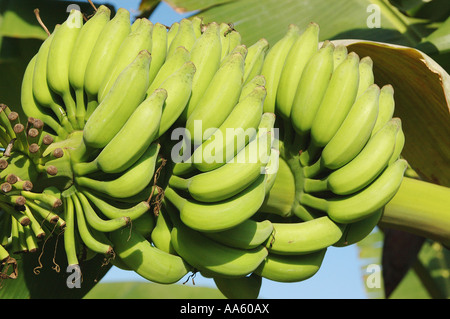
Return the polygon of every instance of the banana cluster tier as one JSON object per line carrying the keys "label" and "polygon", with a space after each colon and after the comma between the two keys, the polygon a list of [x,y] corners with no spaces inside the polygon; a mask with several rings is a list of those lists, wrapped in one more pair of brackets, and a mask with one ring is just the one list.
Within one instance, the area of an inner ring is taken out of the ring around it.
{"label": "banana cluster tier", "polygon": [[102,6],[85,22],[80,11],[72,10],[65,21],[56,26],[27,66],[21,91],[21,117],[2,104],[0,138],[1,147],[0,256],[3,268],[14,263],[16,254],[36,251],[48,237],[62,235],[67,265],[80,265],[85,258],[100,255],[117,267],[135,272],[152,282],[171,284],[198,272],[213,279],[225,296],[232,298],[257,298],[263,278],[281,282],[305,281],[319,271],[328,247],[351,245],[366,237],[378,223],[384,207],[396,194],[408,163],[399,156],[405,143],[400,119],[394,117],[394,90],[391,85],[377,86],[374,76],[372,60],[327,41],[319,42],[319,25],[312,23],[303,28],[290,24],[284,37],[270,47],[265,38],[246,46],[237,31],[225,23],[204,23],[200,18],[184,19],[168,27],[144,18],[131,22],[130,12],[121,8],[113,15],[106,6]]}

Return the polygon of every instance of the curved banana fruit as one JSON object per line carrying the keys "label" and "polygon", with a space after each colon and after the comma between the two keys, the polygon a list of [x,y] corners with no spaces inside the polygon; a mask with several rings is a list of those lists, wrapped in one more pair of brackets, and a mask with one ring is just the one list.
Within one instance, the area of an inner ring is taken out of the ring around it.
{"label": "curved banana fruit", "polygon": [[277,92],[282,70],[286,60],[286,58],[291,48],[300,35],[298,26],[292,24],[288,26],[288,30],[284,37],[275,43],[272,48],[269,49],[266,55],[264,63],[262,68],[261,73],[266,79],[267,96],[264,103],[264,112],[275,113],[275,107]]}
{"label": "curved banana fruit", "polygon": [[359,82],[358,91],[356,96],[357,100],[370,86],[374,84],[373,63],[372,59],[368,56],[364,56],[366,57],[361,58],[359,65]]}
{"label": "curved banana fruit", "polygon": [[362,189],[368,185],[388,166],[396,145],[396,136],[400,133],[401,127],[400,119],[394,118],[373,136],[369,140],[363,150],[348,163],[339,169],[332,172],[325,178],[321,180],[314,180],[307,177],[304,186],[306,192],[317,192],[329,190],[338,195],[348,195],[356,192]]}
{"label": "curved banana fruit", "polygon": [[87,98],[87,107],[85,116],[87,121],[98,105],[98,101],[97,99],[99,90],[109,68],[112,64],[116,53],[119,49],[124,39],[130,33],[131,29],[130,14],[128,10],[119,7],[114,17],[109,20],[102,30],[91,52],[86,68],[84,82],[84,87]]}
{"label": "curved banana fruit", "polygon": [[152,34],[153,24],[147,19],[138,19],[141,20],[137,27],[125,37],[116,54],[113,60],[114,62],[110,66],[100,86],[97,97],[100,104],[111,89],[120,73],[131,63],[142,50],[146,50],[151,53],[152,47]]}
{"label": "curved banana fruit", "polygon": [[76,128],[78,128],[76,120],[76,105],[71,93],[71,87],[69,81],[69,70],[71,54],[76,42],[77,37],[83,25],[83,20],[82,13],[77,10],[71,10],[68,17],[64,23],[54,31],[54,35],[48,53],[48,61],[52,62],[47,64],[47,81],[50,88],[56,93],[60,95],[63,100],[69,122]]}
{"label": "curved banana fruit", "polygon": [[50,109],[57,118],[60,124],[69,132],[70,132],[74,129],[68,120],[66,112],[64,108],[59,101],[57,94],[50,89],[47,80],[47,70],[48,54],[55,32],[53,32],[43,43],[37,53],[33,75],[33,81],[32,85],[33,89],[33,94],[36,101],[40,106]]}
{"label": "curved banana fruit", "polygon": [[190,53],[190,59],[195,65],[197,70],[194,76],[193,80],[191,97],[182,115],[182,118],[185,122],[190,116],[204,94],[213,77],[217,71],[220,65],[222,48],[219,34],[220,28],[218,24],[213,22],[208,24],[205,30],[199,38],[195,42]]}
{"label": "curved banana fruit", "polygon": [[378,178],[365,188],[359,192],[340,198],[327,199],[315,197],[307,193],[303,193],[301,199],[302,204],[318,209],[327,213],[331,219],[338,223],[351,223],[363,219],[384,206],[393,198],[401,184],[408,163],[404,159],[400,159],[390,165],[380,174]]}
{"label": "curved banana fruit", "polygon": [[264,87],[260,86],[255,88],[254,90],[239,102],[236,105],[225,120],[211,136],[200,146],[193,153],[194,166],[199,170],[205,172],[213,170],[222,166],[226,163],[234,158],[256,135],[257,129],[261,119],[264,100],[266,96],[266,91]]}
{"label": "curved banana fruit", "polygon": [[147,187],[152,180],[155,167],[159,152],[160,144],[152,144],[138,160],[129,168],[115,179],[109,180],[98,180],[83,176],[75,177],[75,181],[77,185],[117,198],[124,198],[134,196]]}
{"label": "curved banana fruit", "polygon": [[[175,175],[171,176],[168,183],[171,187],[187,191],[196,200],[202,202],[216,202],[225,200],[241,192],[252,184],[260,175],[265,173],[263,168],[267,165],[270,152],[269,146],[272,144],[267,140],[267,134],[261,137],[253,140],[230,161],[216,169],[194,175],[186,179]],[[234,176],[234,179],[225,178],[229,176]]]}
{"label": "curved banana fruit", "polygon": [[262,283],[262,277],[253,273],[248,276],[244,277],[232,278],[214,277],[213,279],[217,287],[222,294],[229,299],[257,299],[259,295]]}
{"label": "curved banana fruit", "polygon": [[319,38],[319,25],[315,23],[311,22],[306,29],[296,40],[290,49],[286,57],[285,62],[280,75],[279,83],[276,95],[276,109],[278,114],[285,119],[289,119],[295,95],[298,88],[299,82],[303,72],[310,59],[318,50]]}
{"label": "curved banana fruit", "polygon": [[152,83],[156,75],[161,67],[164,63],[166,59],[167,51],[167,31],[165,26],[160,23],[154,23],[152,31],[152,46],[151,44],[152,50],[151,52],[152,56],[152,61],[150,66],[149,75],[149,83]]}
{"label": "curved banana fruit", "polygon": [[273,229],[273,224],[268,220],[257,221],[250,219],[248,219],[240,224],[228,230],[216,232],[206,232],[201,234],[213,240],[228,246],[243,249],[253,249],[263,244],[269,237],[272,233]]}
{"label": "curved banana fruit", "polygon": [[[240,53],[235,53],[226,60],[215,73],[202,97],[188,118],[185,126],[191,140],[194,145],[200,145],[209,138],[220,125],[224,122],[235,106],[239,98],[242,87],[242,83],[244,68],[244,63],[245,57]],[[194,94],[194,86],[192,91]]]}
{"label": "curved banana fruit", "polygon": [[244,64],[244,79],[243,84],[244,86],[256,76],[260,75],[264,62],[266,54],[269,48],[269,43],[264,37],[256,42],[252,45],[248,47],[246,58]]}
{"label": "curved banana fruit", "polygon": [[323,216],[305,222],[289,223],[272,223],[273,227],[273,231],[271,235],[266,241],[265,246],[270,253],[281,255],[294,255],[307,254],[325,249],[339,241],[343,234],[346,227],[346,224],[341,225],[336,223],[327,216]]}
{"label": "curved banana fruit", "polygon": [[177,47],[181,46],[185,47],[189,52],[192,48],[192,47],[197,39],[192,21],[186,18],[180,19],[179,26],[177,32],[172,40],[170,41],[170,45],[167,50],[167,57],[170,57],[171,55]]}
{"label": "curved banana fruit", "polygon": [[373,128],[372,133],[372,137],[379,130],[390,120],[391,120],[394,114],[395,107],[394,90],[392,85],[388,84],[381,87],[379,99],[379,110],[377,120]]}
{"label": "curved banana fruit", "polygon": [[165,191],[165,196],[180,212],[180,219],[189,227],[196,230],[205,232],[220,231],[234,227],[254,215],[261,205],[265,196],[265,185],[264,180],[266,176],[262,175],[247,188],[235,196],[223,201],[209,203],[205,203],[189,199],[184,198],[178,194],[171,188],[167,187]]}
{"label": "curved banana fruit", "polygon": [[75,93],[76,111],[76,116],[78,127],[81,128],[84,126],[87,103],[85,96],[84,86],[85,74],[87,69],[87,65],[97,40],[106,24],[110,21],[111,11],[107,6],[100,5],[93,17],[86,22],[81,29],[71,54],[69,69],[69,82]]}
{"label": "curved banana fruit", "polygon": [[262,246],[253,249],[247,250],[235,248],[223,245],[210,239],[198,232],[172,219],[173,223],[173,228],[171,232],[171,237],[173,246],[178,254],[188,263],[196,269],[200,271],[204,270],[208,273],[221,276],[234,277],[246,276],[254,271],[264,259],[267,255],[267,250]]}
{"label": "curved banana fruit", "polygon": [[[73,168],[76,175],[86,175],[96,171],[99,169],[106,173],[118,173],[123,172],[134,164],[144,153],[155,139],[158,133],[161,116],[164,103],[167,97],[167,92],[163,89],[158,89],[151,95],[144,100],[136,109],[118,132],[93,161],[87,163],[83,162],[74,164]],[[141,136],[137,140],[136,136]]]}
{"label": "curved banana fruit", "polygon": [[256,75],[245,84],[243,85],[239,99],[239,102],[246,97],[257,87],[262,86],[264,87],[266,82],[264,76],[260,75]]}
{"label": "curved banana fruit", "polygon": [[133,62],[123,70],[117,79],[109,93],[94,111],[85,125],[83,133],[83,139],[86,145],[95,148],[101,148],[106,146],[118,132],[138,106],[144,100],[148,85],[148,75],[151,58],[150,53],[144,50],[140,52]]}
{"label": "curved banana fruit", "polygon": [[115,253],[124,264],[144,278],[153,282],[164,284],[170,284],[175,283],[185,276],[191,270],[181,257],[167,253],[155,247],[140,234],[136,231],[132,229],[121,229],[111,233],[109,237],[114,246]]}
{"label": "curved banana fruit", "polygon": [[297,134],[305,136],[309,133],[315,116],[328,86],[329,81],[333,72],[333,60],[334,46],[330,41],[325,41],[322,47],[314,54],[306,65],[302,73],[292,104],[291,112],[290,116],[292,125]]}
{"label": "curved banana fruit", "polygon": [[376,84],[372,84],[355,102],[349,111],[346,117],[335,134],[323,149],[321,155],[320,160],[324,167],[333,170],[337,169],[343,166],[353,159],[364,147],[369,139],[378,115],[378,110],[380,89]]}
{"label": "curved banana fruit", "polygon": [[306,151],[302,153],[301,158],[303,164],[305,165],[312,162],[316,159],[318,151],[328,143],[335,134],[347,115],[355,100],[357,92],[359,80],[359,56],[352,51],[333,73],[324,96],[311,126],[311,142]]}
{"label": "curved banana fruit", "polygon": [[173,246],[171,241],[171,237],[172,223],[168,214],[165,207],[161,207],[157,216],[156,217],[156,222],[154,227],[151,233],[150,238],[155,247],[165,252],[170,254],[177,255],[177,254]]}
{"label": "curved banana fruit", "polygon": [[283,255],[269,254],[264,261],[254,272],[256,274],[267,279],[280,282],[299,282],[310,278],[318,272],[325,257],[326,249],[323,250],[303,255]]}

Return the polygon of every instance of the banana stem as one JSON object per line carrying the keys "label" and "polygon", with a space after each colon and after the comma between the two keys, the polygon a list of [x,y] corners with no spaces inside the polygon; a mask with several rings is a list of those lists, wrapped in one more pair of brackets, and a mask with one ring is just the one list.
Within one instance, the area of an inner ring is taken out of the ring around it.
{"label": "banana stem", "polygon": [[325,191],[329,188],[328,187],[327,179],[321,179],[323,180],[306,178],[304,180],[304,188],[305,192],[320,192]]}
{"label": "banana stem", "polygon": [[178,189],[187,190],[189,186],[189,179],[185,179],[175,175],[172,175],[169,180],[168,182],[169,186],[173,187]]}
{"label": "banana stem", "polygon": [[167,200],[171,202],[177,209],[181,211],[182,208],[187,201],[186,199],[182,197],[173,190],[172,188],[168,187],[167,187],[164,192],[164,195]]}
{"label": "banana stem", "polygon": [[404,177],[403,181],[397,193],[391,201],[385,206],[383,216],[378,224],[382,227],[394,228],[416,234],[440,242],[446,247],[450,247],[450,188],[408,177]]}
{"label": "banana stem", "polygon": [[325,168],[322,164],[322,161],[319,159],[313,164],[309,166],[305,166],[303,169],[305,177],[312,177],[316,176],[321,173],[324,172]]}
{"label": "banana stem", "polygon": [[306,193],[303,193],[300,198],[300,203],[310,207],[313,208],[326,212],[328,207],[328,203],[326,199],[316,197]]}

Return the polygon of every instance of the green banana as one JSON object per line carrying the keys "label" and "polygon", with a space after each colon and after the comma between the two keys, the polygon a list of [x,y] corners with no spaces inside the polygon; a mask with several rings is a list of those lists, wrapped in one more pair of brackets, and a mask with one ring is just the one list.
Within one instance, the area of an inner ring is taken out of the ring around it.
{"label": "green banana", "polygon": [[405,135],[401,127],[401,122],[400,118],[396,118],[399,122],[400,129],[399,130],[396,137],[395,146],[394,150],[388,163],[391,164],[400,158],[406,141],[405,140]]}
{"label": "green banana", "polygon": [[47,64],[47,81],[50,88],[56,93],[60,95],[64,103],[68,119],[74,128],[79,128],[76,121],[76,105],[71,93],[71,87],[69,81],[69,70],[71,54],[76,42],[77,37],[83,25],[82,13],[77,10],[71,10],[68,17],[64,23],[54,31],[54,35],[48,53],[48,61],[52,61]]}
{"label": "green banana", "polygon": [[195,65],[190,60],[171,75],[162,83],[160,87],[165,89],[168,93],[168,96],[165,102],[162,113],[157,137],[161,137],[179,118],[184,110],[190,98],[192,90],[192,84],[196,69]]}
{"label": "green banana", "polygon": [[277,92],[282,71],[289,51],[300,35],[298,26],[290,24],[287,32],[282,39],[278,40],[267,52],[261,72],[261,75],[265,76],[266,82],[267,96],[264,103],[264,112],[275,113],[275,105],[277,96]]}
{"label": "green banana", "polygon": [[330,41],[325,41],[322,47],[313,55],[305,66],[292,102],[291,114],[290,115],[292,126],[296,133],[302,136],[307,136],[310,130],[316,114],[328,86],[333,70],[333,58],[334,46]]}
{"label": "green banana", "polygon": [[[229,43],[228,48],[229,46],[228,51],[231,52],[238,46],[242,44],[242,39],[241,34],[237,31],[233,29],[227,35],[227,36]],[[225,55],[224,60],[226,57]]]}
{"label": "green banana", "polygon": [[193,25],[194,31],[195,34],[197,39],[200,37],[203,31],[203,19],[202,17],[194,16],[191,20]]}
{"label": "green banana", "polygon": [[282,118],[286,119],[290,118],[293,103],[299,83],[300,79],[305,68],[311,58],[318,51],[319,35],[319,25],[313,22],[311,22],[306,29],[296,40],[289,50],[282,68],[276,95],[276,108],[277,112]]}
{"label": "green banana", "polygon": [[338,242],[342,236],[345,229],[346,225],[337,224],[327,216],[323,216],[305,222],[287,223],[272,223],[273,227],[273,231],[271,235],[266,241],[265,246],[270,253],[281,255],[294,255],[307,254],[321,250]]}
{"label": "green banana", "polygon": [[[272,144],[267,141],[267,134],[261,137],[253,140],[230,161],[216,169],[196,174],[191,177],[186,179],[175,175],[171,176],[168,183],[171,187],[187,191],[196,200],[202,202],[216,202],[225,200],[239,193],[251,185],[260,175],[264,173],[264,167],[266,166],[270,152],[269,146]],[[258,152],[257,157],[253,157],[254,152]],[[231,179],[227,176],[235,176]]]}
{"label": "green banana", "polygon": [[171,39],[170,45],[167,50],[167,57],[170,57],[171,55],[177,47],[182,46],[186,48],[189,52],[197,39],[194,29],[193,24],[191,20],[186,18],[180,19],[179,26],[177,32],[172,40]]}
{"label": "green banana", "polygon": [[333,56],[333,71],[346,59],[348,54],[348,50],[346,46],[344,45],[339,44],[337,45],[336,45]]}
{"label": "green banana", "polygon": [[139,19],[142,20],[136,28],[125,37],[113,60],[114,62],[110,66],[102,82],[98,92],[98,102],[101,103],[112,87],[122,70],[126,68],[136,57],[142,50],[152,51],[152,34],[153,24],[147,19]]}
{"label": "green banana", "polygon": [[269,43],[264,37],[256,42],[252,45],[248,47],[248,50],[244,64],[244,79],[243,84],[244,86],[256,76],[261,74],[261,72],[264,62],[266,54],[269,48]]}
{"label": "green banana", "polygon": [[84,82],[84,87],[87,98],[87,102],[85,120],[89,119],[89,118],[98,105],[98,93],[102,83],[110,67],[114,61],[114,58],[122,43],[131,30],[130,14],[128,10],[119,7],[114,17],[111,18],[104,27],[99,35],[93,48],[86,66]]}
{"label": "green banana", "polygon": [[186,129],[189,134],[190,138],[194,145],[200,145],[209,138],[220,125],[224,122],[235,106],[239,98],[242,87],[242,83],[244,68],[244,56],[240,53],[235,53],[226,60],[217,71],[211,80],[210,84],[195,108],[186,121]]}
{"label": "green banana", "polygon": [[152,30],[152,46],[151,44],[152,50],[151,52],[152,56],[152,61],[150,66],[149,75],[149,83],[152,83],[156,75],[166,59],[167,49],[167,31],[165,26],[160,23],[155,23]]}
{"label": "green banana", "polygon": [[133,62],[122,71],[108,94],[91,115],[84,128],[83,135],[83,139],[86,145],[93,148],[101,148],[106,146],[118,132],[138,106],[144,100],[148,85],[148,75],[151,58],[149,51],[143,50],[138,55]]}
{"label": "green banana", "polygon": [[168,51],[173,40],[178,32],[178,31],[180,24],[179,22],[174,22],[167,31],[167,44],[166,51]]}
{"label": "green banana", "polygon": [[223,22],[219,24],[219,32],[221,43],[222,52],[221,53],[221,60],[222,60],[227,56],[230,51],[230,46],[229,48],[230,42],[228,36],[229,33],[232,29],[230,25],[227,23]]}
{"label": "green banana", "polygon": [[395,108],[394,89],[390,83],[381,87],[380,91],[379,102],[379,110],[377,119],[372,131],[372,137],[379,130],[393,117]]}
{"label": "green banana", "polygon": [[210,239],[199,232],[187,227],[181,221],[174,221],[171,214],[173,225],[171,233],[171,238],[173,246],[177,253],[188,263],[196,269],[200,271],[205,270],[207,273],[216,274],[220,276],[235,277],[246,276],[255,270],[267,255],[267,250],[262,246],[252,249],[239,249],[223,245]]}
{"label": "green banana", "polygon": [[318,272],[324,259],[327,249],[324,249],[317,252],[303,255],[283,255],[269,254],[264,261],[254,272],[256,274],[262,277],[273,281],[282,282],[299,282],[310,278]]}
{"label": "green banana", "polygon": [[150,238],[155,247],[167,253],[175,255],[177,254],[171,242],[171,237],[172,223],[168,214],[165,207],[162,207],[156,217],[156,223],[154,229],[152,230]]}
{"label": "green banana", "polygon": [[[307,177],[304,182],[305,191],[310,192],[317,192],[329,190],[338,195],[348,195],[356,192],[362,189],[368,185],[389,165],[389,161],[394,151],[396,143],[396,136],[400,133],[401,127],[400,119],[394,118],[373,136],[369,140],[366,145],[359,154],[348,163],[339,169],[332,172],[325,178],[321,180],[315,180]],[[305,167],[305,175],[309,176],[314,174],[309,173]]]}
{"label": "green banana", "polygon": [[199,38],[195,42],[190,53],[190,59],[194,64],[196,68],[196,72],[193,79],[192,92],[190,99],[185,109],[182,114],[183,121],[186,121],[196,107],[200,100],[203,96],[208,86],[219,67],[221,59],[221,45],[219,31],[219,25],[215,22],[208,24],[205,30]]}
{"label": "green banana", "polygon": [[324,96],[318,109],[311,126],[311,140],[307,150],[301,154],[301,162],[305,165],[314,161],[321,147],[324,147],[332,138],[344,120],[355,100],[358,87],[359,75],[359,56],[352,51],[341,64],[333,73]]}
{"label": "green banana", "polygon": [[273,230],[273,224],[268,220],[257,221],[250,219],[248,219],[240,224],[228,230],[217,232],[206,232],[201,234],[213,240],[228,246],[243,249],[253,249],[263,244],[270,236]]}
{"label": "green banana", "polygon": [[164,284],[170,284],[175,283],[185,276],[190,270],[190,268],[181,257],[167,253],[155,247],[140,234],[136,231],[132,229],[121,229],[111,233],[109,237],[114,246],[115,253],[128,267],[144,278],[153,282]]}
{"label": "green banana", "polygon": [[234,196],[226,200],[217,202],[207,203],[200,202],[190,199],[184,198],[168,186],[165,191],[165,196],[169,201],[173,203],[180,212],[180,219],[189,227],[196,230],[205,232],[222,231],[234,227],[254,215],[261,205],[264,199],[265,193],[265,184],[264,182],[265,176],[261,174],[251,185],[241,192]]}
{"label": "green banana", "polygon": [[81,29],[71,54],[69,69],[69,82],[75,93],[76,109],[76,116],[79,129],[84,126],[87,103],[85,96],[84,86],[85,74],[87,69],[87,65],[94,47],[105,25],[110,21],[111,11],[107,6],[100,5],[93,17],[86,22]]}
{"label": "green banana", "polygon": [[68,120],[66,112],[64,108],[61,104],[59,96],[49,88],[47,80],[47,70],[48,54],[55,32],[53,32],[43,43],[39,49],[36,59],[33,75],[33,81],[32,85],[33,89],[33,95],[39,105],[52,111],[55,115],[62,126],[69,132],[70,132],[74,129]]}
{"label": "green banana", "polygon": [[248,96],[255,88],[260,86],[264,87],[265,85],[265,80],[264,76],[260,75],[256,75],[251,79],[244,85],[243,85],[239,99],[238,103]]}
{"label": "green banana", "polygon": [[100,180],[94,179],[84,176],[75,177],[75,181],[77,185],[117,198],[124,198],[134,196],[147,187],[152,180],[154,171],[160,148],[160,144],[152,144],[138,160],[133,165],[120,175],[114,179],[110,180]]}
{"label": "green banana", "polygon": [[361,58],[359,65],[359,82],[358,91],[356,97],[357,98],[361,96],[370,86],[374,84],[373,62],[371,58],[368,56],[364,56],[366,57]]}
{"label": "green banana", "polygon": [[25,115],[29,117],[36,118],[40,119],[53,130],[57,136],[63,139],[68,136],[68,133],[57,120],[56,120],[41,107],[36,101],[33,94],[33,76],[35,64],[37,56],[35,55],[30,61],[26,67],[22,82],[21,89],[21,103],[22,109]]}
{"label": "green banana", "polygon": [[213,278],[214,282],[219,290],[223,295],[229,299],[256,299],[259,295],[262,283],[262,277],[253,273],[248,276],[243,277],[231,278],[215,277]]}
{"label": "green banana", "polygon": [[[90,162],[82,162],[74,164],[73,169],[75,174],[82,176],[100,170],[106,173],[118,173],[123,172],[134,164],[140,158],[157,136],[164,102],[167,97],[167,92],[163,89],[158,89],[141,103],[131,115],[120,130],[102,150],[94,160]],[[141,137],[136,140],[136,136]]]}
{"label": "green banana", "polygon": [[75,238],[76,236],[76,224],[75,209],[74,204],[70,196],[63,201],[64,207],[64,214],[66,221],[66,226],[63,233],[64,239],[64,249],[67,257],[68,265],[71,266],[78,265],[79,263],[76,248]]}
{"label": "green banana", "polygon": [[360,241],[369,235],[377,225],[381,218],[384,210],[381,208],[376,212],[372,214],[366,218],[357,222],[348,224],[345,228],[344,232],[340,240],[333,244],[334,247],[345,247],[356,243]]}
{"label": "green banana", "polygon": [[350,223],[358,221],[365,218],[384,206],[393,198],[400,186],[403,179],[404,173],[407,167],[407,161],[400,159],[387,167],[370,185],[358,192],[344,197],[326,199],[315,197],[307,193],[303,193],[301,199],[301,203],[307,206],[318,209],[327,213],[332,220],[338,223]]}
{"label": "green banana", "polygon": [[197,169],[204,172],[213,170],[222,166],[226,163],[234,158],[249,142],[255,138],[262,114],[264,100],[266,96],[266,92],[265,87],[261,86],[256,88],[236,105],[225,120],[211,136],[200,146],[193,152],[194,165]]}
{"label": "green banana", "polygon": [[160,87],[162,83],[168,79],[172,75],[180,69],[185,63],[189,61],[189,52],[185,47],[179,46],[181,47],[177,47],[170,57],[167,58],[161,67],[153,80],[149,86],[147,91],[147,95],[152,94],[154,90]]}
{"label": "green banana", "polygon": [[380,88],[376,84],[372,84],[354,103],[341,125],[335,134],[322,150],[320,160],[324,167],[333,170],[337,169],[343,166],[353,159],[364,147],[369,139],[378,115],[378,108]]}
{"label": "green banana", "polygon": [[120,207],[116,206],[109,202],[103,199],[92,192],[86,189],[81,189],[82,194],[87,197],[92,204],[94,206],[105,216],[110,219],[113,219],[121,217],[127,217],[133,221],[145,216],[150,216],[146,213],[150,210],[150,205],[145,201],[134,203],[130,206],[124,207]]}

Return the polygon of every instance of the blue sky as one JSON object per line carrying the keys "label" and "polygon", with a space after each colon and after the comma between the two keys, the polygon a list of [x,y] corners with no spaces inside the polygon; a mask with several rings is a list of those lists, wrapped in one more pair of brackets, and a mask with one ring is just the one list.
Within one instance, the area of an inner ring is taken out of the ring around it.
{"label": "blue sky", "polygon": [[[362,278],[364,269],[361,269],[362,263],[358,256],[359,252],[356,245],[343,248],[337,248],[329,247],[321,268],[313,277],[305,281],[297,283],[280,283],[267,280],[263,280],[263,282],[260,293],[260,298],[277,299],[366,299],[365,284]],[[176,13],[166,4],[162,3],[156,10],[151,18],[152,23],[158,22],[169,26],[174,22],[179,20],[184,16]],[[121,281],[146,281],[141,277],[132,271],[126,271],[113,267],[102,280],[102,282]],[[129,10],[132,14],[137,12],[140,0],[117,1],[103,1],[118,7],[123,7]],[[202,286],[215,287],[214,282],[210,279],[204,278],[199,275],[195,277],[195,286]],[[192,285],[191,280],[185,285]],[[183,278],[180,283],[184,282],[186,278]]]}

